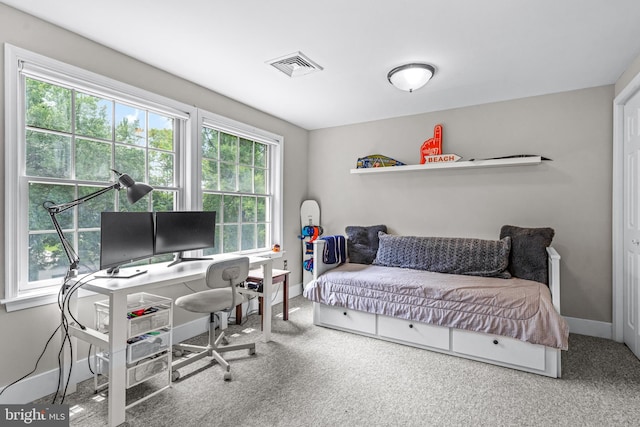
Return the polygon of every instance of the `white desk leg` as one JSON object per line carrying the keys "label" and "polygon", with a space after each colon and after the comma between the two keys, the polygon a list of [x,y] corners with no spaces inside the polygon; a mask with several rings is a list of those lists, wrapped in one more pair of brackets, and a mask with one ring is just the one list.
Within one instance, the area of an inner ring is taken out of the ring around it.
{"label": "white desk leg", "polygon": [[110,315],[109,336],[109,383],[108,406],[108,425],[114,427],[125,422],[126,390],[126,346],[127,334],[126,330],[127,322],[127,294],[117,292],[111,294],[109,300]]}
{"label": "white desk leg", "polygon": [[272,307],[272,259],[262,265],[263,271],[263,296],[264,300],[263,309],[263,338],[265,342],[269,342],[271,338]]}

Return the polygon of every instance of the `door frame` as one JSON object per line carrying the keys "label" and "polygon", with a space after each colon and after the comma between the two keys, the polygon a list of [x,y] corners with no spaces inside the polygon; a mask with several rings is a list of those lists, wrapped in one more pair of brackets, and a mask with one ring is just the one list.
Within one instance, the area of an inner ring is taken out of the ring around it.
{"label": "door frame", "polygon": [[640,74],[639,72],[615,98],[613,104],[613,156],[612,219],[612,317],[613,324],[612,337],[616,342],[623,342],[623,312],[624,274],[623,270],[624,250],[624,143],[624,107],[629,99],[640,92]]}

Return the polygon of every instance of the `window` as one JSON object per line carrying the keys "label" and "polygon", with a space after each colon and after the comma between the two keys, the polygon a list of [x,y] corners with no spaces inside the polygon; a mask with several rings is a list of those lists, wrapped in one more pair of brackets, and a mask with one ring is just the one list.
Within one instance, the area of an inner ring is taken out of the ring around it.
{"label": "window", "polygon": [[211,253],[235,252],[269,248],[271,240],[268,234],[272,220],[270,207],[273,203],[273,194],[269,181],[270,171],[273,167],[270,155],[272,144],[263,141],[256,136],[250,139],[226,130],[217,123],[206,120],[202,126],[201,149],[202,178],[201,182],[203,209],[217,211],[216,243]]}
{"label": "window", "polygon": [[125,191],[112,191],[56,216],[64,233],[80,257],[79,273],[99,270],[100,212],[113,210],[128,211],[205,209],[218,211],[214,253],[267,249],[281,232],[280,161],[281,137],[176,102],[17,48],[6,45],[11,60],[6,61],[6,141],[16,141],[6,145],[6,281],[5,302],[36,294],[52,294],[58,289],[69,264],[48,213],[42,206],[43,202],[65,203],[110,185],[117,179],[112,170],[129,174],[134,180],[149,183],[155,190],[134,205],[127,203]]}
{"label": "window", "polygon": [[81,274],[99,270],[100,211],[128,211],[173,210],[176,202],[176,145],[174,137],[181,119],[104,96],[97,96],[32,77],[23,72],[25,89],[24,158],[25,181],[28,189],[28,282],[23,289],[37,288],[50,285],[50,279],[64,276],[68,266],[68,260],[48,214],[42,207],[43,200],[56,204],[73,200],[96,191],[115,180],[112,170],[127,173],[136,181],[147,182],[156,190],[133,206],[126,202],[126,191],[109,193],[58,215],[58,219],[67,239],[72,243],[82,262],[78,267]]}

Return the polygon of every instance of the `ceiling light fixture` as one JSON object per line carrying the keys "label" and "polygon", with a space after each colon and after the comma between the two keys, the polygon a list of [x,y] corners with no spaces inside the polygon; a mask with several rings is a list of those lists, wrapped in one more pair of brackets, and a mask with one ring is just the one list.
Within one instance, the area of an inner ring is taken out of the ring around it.
{"label": "ceiling light fixture", "polygon": [[435,71],[434,67],[430,65],[421,63],[412,63],[396,67],[389,72],[387,77],[390,83],[401,90],[411,92],[420,88],[426,84],[432,77]]}

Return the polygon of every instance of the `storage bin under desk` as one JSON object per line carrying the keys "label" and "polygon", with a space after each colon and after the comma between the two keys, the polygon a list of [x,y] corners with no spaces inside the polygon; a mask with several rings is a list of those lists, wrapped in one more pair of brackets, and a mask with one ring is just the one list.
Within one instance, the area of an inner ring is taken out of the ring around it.
{"label": "storage bin under desk", "polygon": [[[163,373],[167,375],[167,386],[170,385],[171,344],[172,338],[171,328],[172,324],[172,299],[146,293],[136,293],[127,296],[126,319],[127,336],[126,353],[126,389],[131,387]],[[95,303],[96,315],[96,329],[101,332],[109,333],[110,315],[109,300],[103,300]],[[108,377],[110,353],[105,349],[96,354],[98,372]],[[107,384],[99,385],[96,377],[95,383],[96,391]]]}
{"label": "storage bin under desk", "polygon": [[[127,339],[132,338],[143,334],[152,331],[171,327],[171,311],[172,299],[145,293],[137,293],[127,296],[127,310],[129,317],[127,321]],[[95,303],[96,315],[96,329],[101,332],[107,333],[109,328],[109,300],[104,300]],[[132,313],[147,309],[154,310],[142,315],[134,315]]]}
{"label": "storage bin under desk", "polygon": [[[155,357],[142,360],[132,365],[127,365],[126,372],[126,387],[129,388],[148,380],[151,378],[161,374],[170,375],[170,365],[169,353],[166,352]],[[96,355],[98,363],[97,368],[102,375],[108,376],[109,364],[109,358],[107,353],[100,353]]]}
{"label": "storage bin under desk", "polygon": [[148,333],[142,335],[129,340],[127,347],[127,363],[133,363],[137,361],[154,355],[160,353],[169,349],[171,345],[171,330],[162,330]]}

